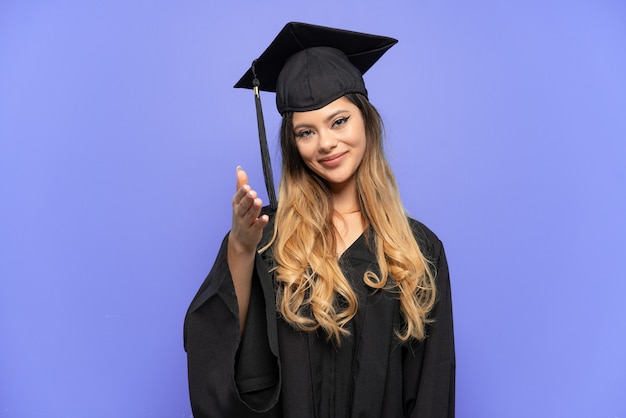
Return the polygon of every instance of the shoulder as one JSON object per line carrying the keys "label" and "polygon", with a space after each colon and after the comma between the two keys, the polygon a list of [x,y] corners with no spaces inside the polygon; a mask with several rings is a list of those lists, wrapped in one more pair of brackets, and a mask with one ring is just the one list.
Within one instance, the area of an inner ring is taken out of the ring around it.
{"label": "shoulder", "polygon": [[270,221],[271,220],[273,219],[276,212],[276,209],[273,209],[271,206],[267,205],[265,206],[263,206],[261,210],[261,215],[266,214],[270,217]]}
{"label": "shoulder", "polygon": [[273,235],[275,220],[276,210],[272,208],[268,205],[269,206],[264,206],[261,210],[260,216],[265,215],[269,216],[269,222],[265,226],[263,230],[263,235],[258,247],[261,248],[267,245],[270,241]]}
{"label": "shoulder", "polygon": [[443,244],[436,234],[423,223],[410,217],[407,217],[410,226],[414,236],[420,248],[430,260],[439,258],[439,257],[443,250]]}
{"label": "shoulder", "polygon": [[274,254],[274,244],[268,246],[274,236],[274,232],[276,221],[276,210],[268,206],[264,206],[261,211],[261,216],[266,214],[269,218],[268,224],[264,226],[262,237],[257,247],[257,249],[261,258],[265,263],[268,269],[272,269],[275,265]]}

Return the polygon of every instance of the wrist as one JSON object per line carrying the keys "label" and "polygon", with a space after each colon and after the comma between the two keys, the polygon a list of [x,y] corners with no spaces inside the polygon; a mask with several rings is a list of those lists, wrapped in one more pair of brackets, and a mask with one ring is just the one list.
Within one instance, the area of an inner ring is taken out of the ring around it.
{"label": "wrist", "polygon": [[256,249],[257,247],[243,244],[239,239],[234,238],[232,234],[229,234],[228,245],[228,249],[233,255],[242,256],[254,256]]}

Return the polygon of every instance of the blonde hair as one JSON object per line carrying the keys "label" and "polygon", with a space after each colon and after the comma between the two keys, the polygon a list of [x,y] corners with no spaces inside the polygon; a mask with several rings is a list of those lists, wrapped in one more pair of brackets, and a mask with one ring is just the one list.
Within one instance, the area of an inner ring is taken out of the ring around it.
{"label": "blonde hair", "polygon": [[[261,251],[272,247],[277,288],[277,308],[285,321],[297,329],[309,332],[322,328],[329,338],[340,344],[342,336],[348,334],[346,324],[357,314],[358,302],[355,293],[339,266],[335,251],[336,233],[332,220],[333,210],[332,196],[325,182],[305,165],[298,152],[295,142],[291,112],[283,115],[281,132],[282,176],[279,187],[279,202],[275,218],[273,237]],[[359,205],[366,224],[373,229],[376,254],[380,275],[368,270],[362,279],[368,287],[397,293],[403,318],[403,327],[394,331],[402,341],[425,338],[425,325],[430,322],[428,315],[435,302],[436,292],[432,267],[419,248],[401,202],[396,181],[384,154],[382,121],[378,112],[361,94],[348,94],[347,98],[359,108],[363,116],[367,139],[365,154],[356,174]]]}

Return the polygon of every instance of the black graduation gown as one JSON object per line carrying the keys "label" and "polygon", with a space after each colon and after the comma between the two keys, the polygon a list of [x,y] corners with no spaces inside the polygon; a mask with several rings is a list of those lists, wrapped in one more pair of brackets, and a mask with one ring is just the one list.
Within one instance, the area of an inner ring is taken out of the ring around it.
{"label": "black graduation gown", "polygon": [[[251,300],[244,335],[240,337],[237,301],[227,262],[227,236],[223,242],[212,269],[193,300],[185,317],[184,342],[187,353],[190,397],[194,418],[225,417],[341,418],[348,417],[454,417],[455,377],[455,359],[449,274],[443,246],[439,239],[420,222],[409,220],[421,249],[436,267],[438,298],[431,316],[435,321],[427,327],[427,338],[420,342],[412,340],[404,343],[397,339],[394,330],[401,322],[399,303],[391,292],[370,290],[362,281],[363,274],[368,268],[377,271],[376,257],[371,251],[364,234],[344,252],[340,259],[341,269],[351,282],[359,298],[359,312],[350,324],[351,336],[343,339],[340,348],[329,342],[322,333],[307,333],[295,330],[286,324],[276,312],[273,278],[269,271],[272,264],[271,250],[256,256]],[[271,224],[266,227],[262,242],[266,242],[272,229]]]}

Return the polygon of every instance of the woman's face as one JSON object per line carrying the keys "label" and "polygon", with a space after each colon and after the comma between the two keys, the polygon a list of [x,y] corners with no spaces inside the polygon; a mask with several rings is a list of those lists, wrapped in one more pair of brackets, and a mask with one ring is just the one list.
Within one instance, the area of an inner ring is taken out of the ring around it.
{"label": "woman's face", "polygon": [[363,158],[366,147],[366,137],[364,120],[358,107],[345,97],[342,97],[320,109],[311,111],[293,113],[293,130],[296,144],[299,154],[308,167],[326,181],[331,189],[338,189],[355,182],[355,174]]}

